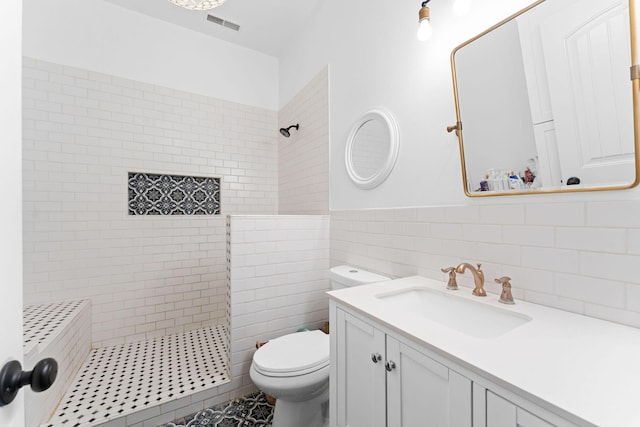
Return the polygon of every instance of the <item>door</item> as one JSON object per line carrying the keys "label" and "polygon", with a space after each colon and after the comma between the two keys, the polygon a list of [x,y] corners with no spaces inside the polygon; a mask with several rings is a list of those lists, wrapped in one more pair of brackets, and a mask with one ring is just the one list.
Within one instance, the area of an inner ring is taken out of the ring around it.
{"label": "door", "polygon": [[534,125],[534,132],[538,154],[538,175],[536,179],[540,178],[540,183],[546,188],[559,188],[562,184],[561,166],[559,160],[557,139],[554,126],[554,120]]}
{"label": "door", "polygon": [[337,339],[336,366],[337,370],[336,375],[336,423],[338,427],[386,427],[385,378],[385,335],[369,324],[339,309],[336,315],[337,325],[333,326]]}
{"label": "door", "polygon": [[387,425],[395,427],[472,427],[472,384],[470,380],[458,374],[413,348],[387,335],[387,363],[393,363],[387,373]]}
{"label": "door", "polygon": [[[2,63],[0,70],[0,153],[0,181],[3,187],[0,199],[0,291],[3,306],[0,310],[0,368],[10,360],[22,361],[22,242],[21,147],[21,29],[22,25],[21,0],[5,0],[0,3],[0,56]],[[10,427],[24,427],[24,409],[23,392],[19,392],[13,403],[0,407],[0,425]]]}
{"label": "door", "polygon": [[629,76],[629,68],[631,64],[628,0],[574,0],[566,2],[566,7],[560,12],[547,17],[540,22],[544,55],[547,71],[555,129],[557,136],[562,175],[565,185],[569,177],[579,177],[582,184],[628,184],[634,181],[635,173],[632,85]]}

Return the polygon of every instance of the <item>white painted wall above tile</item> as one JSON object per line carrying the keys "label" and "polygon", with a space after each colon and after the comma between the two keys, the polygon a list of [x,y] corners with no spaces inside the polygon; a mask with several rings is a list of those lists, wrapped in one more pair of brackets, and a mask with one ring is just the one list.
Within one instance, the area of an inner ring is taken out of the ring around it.
{"label": "white painted wall above tile", "polygon": [[[394,207],[462,205],[471,206],[524,204],[554,204],[558,202],[622,200],[636,200],[640,198],[640,190],[570,195],[548,195],[469,199],[463,193],[458,140],[444,129],[456,121],[451,74],[450,53],[455,47],[529,4],[532,0],[496,0],[489,2],[474,2],[471,11],[463,16],[453,16],[450,1],[436,1],[429,3],[434,35],[426,44],[416,41],[417,16],[420,3],[413,0],[373,3],[362,0],[323,3],[303,33],[291,40],[280,58],[280,101],[283,106],[326,64],[331,64],[330,94],[331,150],[331,209],[387,208]],[[349,181],[344,165],[344,151],[349,130],[357,118],[367,110],[381,106],[390,109],[396,116],[400,130],[400,149],[396,167],[385,182],[376,189],[360,190]],[[526,213],[527,224],[543,225],[554,218],[541,207]],[[587,214],[577,206],[578,216],[565,212],[564,225],[583,225]],[[506,221],[501,223],[519,224],[523,214],[520,210],[514,217],[495,213]],[[616,212],[603,220],[609,225],[626,214]],[[594,204],[590,221],[598,221],[597,208]]]}
{"label": "white painted wall above tile", "polygon": [[30,0],[23,3],[24,10],[23,55],[46,61],[98,72],[262,108],[266,108],[274,111],[278,109],[278,60],[273,57],[126,9],[105,1],[43,0]]}

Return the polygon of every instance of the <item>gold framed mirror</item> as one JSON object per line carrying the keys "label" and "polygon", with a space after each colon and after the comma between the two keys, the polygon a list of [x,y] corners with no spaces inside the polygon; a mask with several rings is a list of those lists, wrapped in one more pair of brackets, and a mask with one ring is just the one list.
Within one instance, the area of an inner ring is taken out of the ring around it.
{"label": "gold framed mirror", "polygon": [[639,113],[640,70],[636,32],[636,0],[539,0],[455,48],[451,54],[451,62],[457,123],[447,131],[455,130],[459,141],[464,190],[467,196],[475,197],[630,189],[640,183],[640,118]]}

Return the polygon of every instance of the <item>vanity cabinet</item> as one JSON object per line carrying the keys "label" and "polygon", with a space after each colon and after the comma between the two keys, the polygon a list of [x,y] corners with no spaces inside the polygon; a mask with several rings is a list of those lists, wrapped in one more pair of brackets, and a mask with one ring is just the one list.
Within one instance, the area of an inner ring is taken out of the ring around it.
{"label": "vanity cabinet", "polygon": [[[452,426],[495,427],[607,427],[640,426],[640,390],[636,385],[640,372],[640,330],[521,301],[514,306],[505,307],[493,298],[477,298],[467,292],[446,292],[444,283],[419,276],[411,276],[362,286],[357,286],[329,292],[331,329],[330,404],[331,427],[433,427]],[[511,321],[515,317],[528,320],[496,335],[495,325]],[[469,322],[481,331],[465,327]],[[499,322],[491,317],[500,312]],[[482,337],[480,332],[492,333]],[[451,315],[441,318],[443,312]]]}
{"label": "vanity cabinet", "polygon": [[331,427],[406,427],[433,426],[472,427],[472,384],[470,380],[429,357],[423,352],[393,335],[385,332],[374,323],[338,308],[332,308],[332,366]]}
{"label": "vanity cabinet", "polygon": [[331,301],[331,389],[330,406],[331,427],[562,427],[576,427],[576,425],[469,371],[459,367],[444,356],[437,356],[399,334],[380,325],[376,321]]}
{"label": "vanity cabinet", "polygon": [[519,407],[505,399],[487,390],[486,395],[486,427],[554,427],[554,425]]}
{"label": "vanity cabinet", "polygon": [[[576,425],[556,415],[534,405],[510,393],[501,391],[511,399],[519,401],[520,405],[513,402],[489,389],[477,382],[473,382],[473,427],[577,427]],[[489,384],[488,387],[494,387]]]}

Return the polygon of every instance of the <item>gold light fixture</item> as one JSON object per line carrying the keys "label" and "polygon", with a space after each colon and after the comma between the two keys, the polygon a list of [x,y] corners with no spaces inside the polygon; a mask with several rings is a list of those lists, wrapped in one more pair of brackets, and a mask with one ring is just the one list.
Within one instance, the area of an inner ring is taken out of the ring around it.
{"label": "gold light fixture", "polygon": [[427,41],[431,36],[433,31],[432,27],[430,23],[430,9],[426,6],[430,0],[422,1],[421,7],[419,11],[419,25],[417,35],[418,40],[423,41]]}
{"label": "gold light fixture", "polygon": [[200,11],[209,10],[219,6],[223,4],[227,0],[168,0],[172,3],[178,6],[191,10]]}

